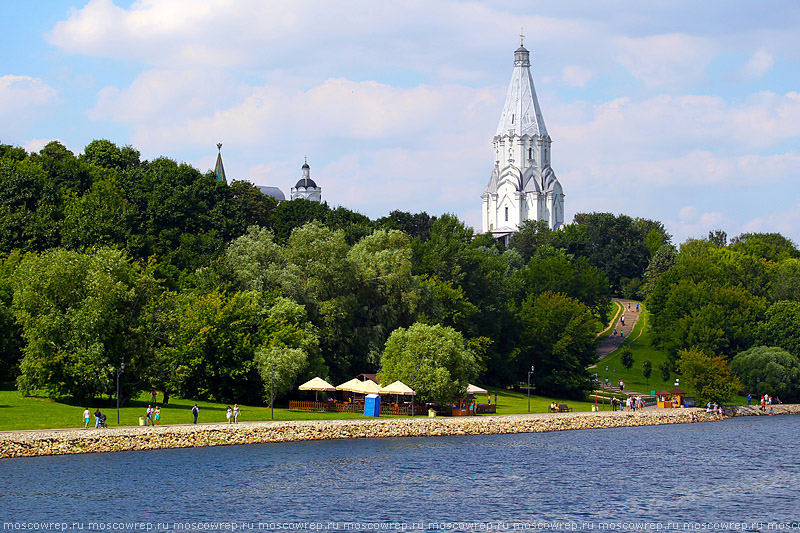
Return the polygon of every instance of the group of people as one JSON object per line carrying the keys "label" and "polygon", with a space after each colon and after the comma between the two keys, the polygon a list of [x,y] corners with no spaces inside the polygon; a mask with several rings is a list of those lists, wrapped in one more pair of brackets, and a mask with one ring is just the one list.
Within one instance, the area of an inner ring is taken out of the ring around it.
{"label": "group of people", "polygon": [[[100,412],[99,408],[94,412],[95,420],[95,428],[107,427],[106,422],[106,415]],[[85,424],[84,429],[88,429],[92,414],[87,406],[83,414]]]}
{"label": "group of people", "polygon": [[226,415],[227,421],[230,425],[230,423],[238,423],[238,418],[240,415],[240,409],[238,404],[234,404],[233,410],[230,406],[227,406]]}
{"label": "group of people", "polygon": [[611,403],[612,411],[628,409],[634,411],[644,408],[644,402],[642,396],[637,396],[633,397],[629,396],[625,399],[624,406],[622,401],[616,397],[611,399]]}
{"label": "group of people", "polygon": [[[774,403],[778,404],[782,403],[779,397],[774,398],[769,395],[764,395],[760,397],[760,411],[766,411],[769,405],[770,406]],[[747,397],[748,405],[751,405],[752,396],[749,393]],[[771,407],[770,408],[770,412],[772,410]]]}
{"label": "group of people", "polygon": [[146,418],[145,425],[157,425],[160,423],[161,415],[161,407],[157,405],[154,409],[149,403],[146,413]]}

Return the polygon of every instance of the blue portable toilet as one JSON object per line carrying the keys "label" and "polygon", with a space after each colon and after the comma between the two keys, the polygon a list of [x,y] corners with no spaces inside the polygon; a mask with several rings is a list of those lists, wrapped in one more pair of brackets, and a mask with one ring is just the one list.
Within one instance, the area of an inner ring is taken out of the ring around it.
{"label": "blue portable toilet", "polygon": [[369,416],[380,417],[380,396],[376,394],[370,394],[365,397],[364,416]]}

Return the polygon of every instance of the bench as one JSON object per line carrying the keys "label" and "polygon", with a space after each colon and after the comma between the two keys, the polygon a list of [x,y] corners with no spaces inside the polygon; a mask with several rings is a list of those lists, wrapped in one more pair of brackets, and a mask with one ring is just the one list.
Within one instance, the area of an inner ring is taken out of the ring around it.
{"label": "bench", "polygon": [[559,404],[557,411],[560,412],[570,412],[573,410],[566,404],[561,404],[560,406]]}

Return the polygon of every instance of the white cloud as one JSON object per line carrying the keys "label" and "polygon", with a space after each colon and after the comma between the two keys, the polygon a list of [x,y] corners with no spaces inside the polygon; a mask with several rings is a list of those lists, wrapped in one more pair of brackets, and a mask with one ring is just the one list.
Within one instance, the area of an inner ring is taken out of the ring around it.
{"label": "white cloud", "polygon": [[26,142],[21,146],[28,152],[31,153],[40,151],[46,145],[54,140],[60,142],[62,142],[57,139],[52,139],[47,138],[43,139],[33,139]]}
{"label": "white cloud", "polygon": [[[103,89],[91,116],[97,120],[105,118],[129,124],[134,128],[134,144],[142,149],[157,148],[164,149],[173,146],[206,146],[212,139],[223,138],[228,143],[249,146],[260,146],[277,141],[304,142],[379,141],[397,143],[397,139],[405,136],[423,145],[435,137],[471,134],[475,120],[494,122],[494,110],[500,106],[499,91],[453,85],[439,86],[421,85],[405,89],[375,82],[357,82],[340,78],[326,80],[306,90],[291,92],[277,86],[246,87],[225,76],[208,75],[199,71],[177,72],[155,70],[142,73],[129,88],[122,89],[111,87]],[[231,105],[219,106],[219,92],[227,93]],[[406,140],[403,145],[410,147],[416,142]]]}
{"label": "white cloud", "polygon": [[795,205],[784,211],[772,212],[752,219],[746,222],[741,228],[740,232],[778,232],[793,239],[796,244],[800,244],[798,240],[798,228],[800,228],[800,200]]}
{"label": "white cloud", "polygon": [[774,63],[773,55],[768,52],[763,48],[761,48],[753,55],[741,71],[742,76],[746,79],[753,79],[762,77],[765,74],[773,67]]}
{"label": "white cloud", "polygon": [[688,238],[705,238],[710,231],[722,229],[729,233],[728,228],[733,228],[736,223],[722,212],[702,212],[695,206],[685,206],[678,211],[678,220],[666,220],[665,224],[673,234],[674,242],[680,243],[685,241]]}
{"label": "white cloud", "polygon": [[713,41],[707,38],[684,34],[675,33],[654,35],[641,38],[618,37],[618,61],[637,79],[649,87],[660,87],[679,88],[702,79],[706,76],[706,69],[716,54],[716,47]]}
{"label": "white cloud", "polygon": [[6,75],[0,77],[0,122],[3,128],[3,134],[19,137],[23,135],[31,123],[45,112],[57,99],[57,91],[41,79],[22,75]]}

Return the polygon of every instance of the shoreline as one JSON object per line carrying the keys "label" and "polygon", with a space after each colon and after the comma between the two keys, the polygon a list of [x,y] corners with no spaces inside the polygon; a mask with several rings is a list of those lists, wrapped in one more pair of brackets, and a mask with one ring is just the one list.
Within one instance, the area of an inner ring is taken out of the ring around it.
{"label": "shoreline", "polygon": [[[700,408],[680,409],[650,409],[634,412],[627,411],[603,412],[553,413],[514,415],[494,415],[450,418],[378,419],[351,420],[242,422],[235,425],[224,423],[89,429],[32,430],[0,433],[0,459],[8,458],[107,452],[250,444],[355,438],[385,438],[434,436],[481,435],[542,432],[661,425],[691,422],[691,413],[695,414],[698,422],[718,421],[731,416],[750,416],[763,415],[756,406],[726,406],[726,416],[710,415]],[[800,414],[800,405],[772,405],[776,414]]]}

